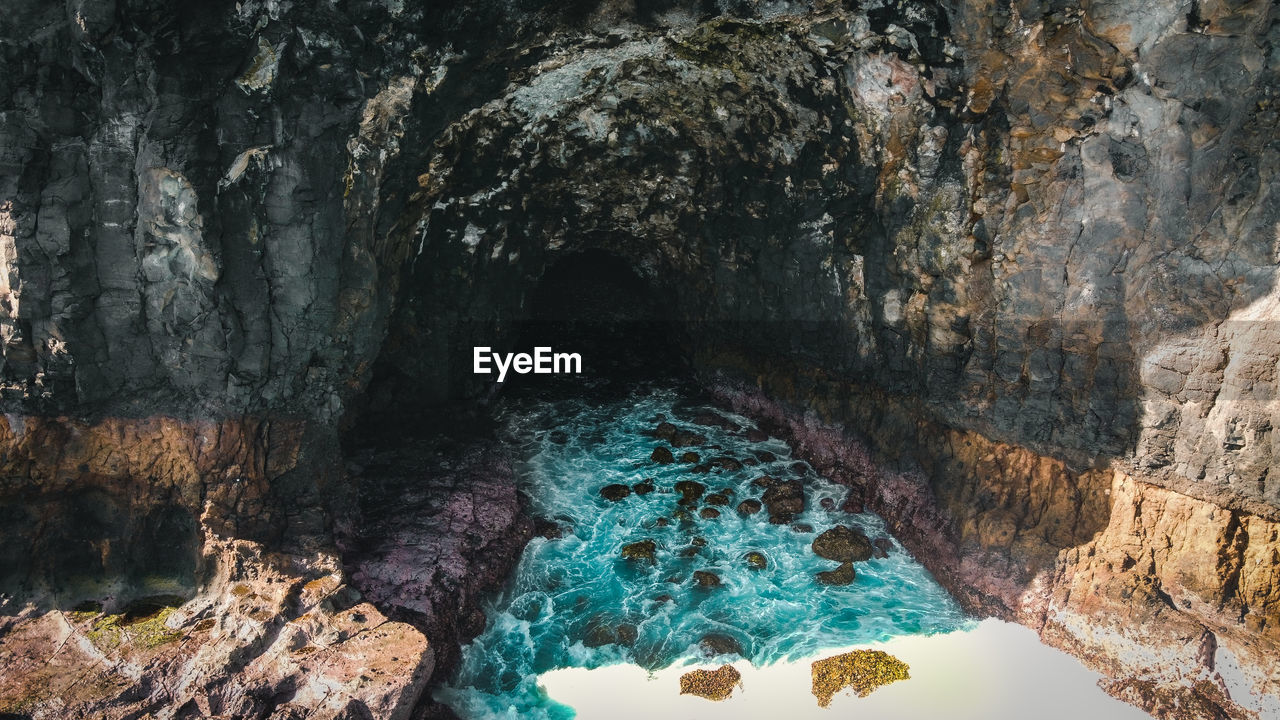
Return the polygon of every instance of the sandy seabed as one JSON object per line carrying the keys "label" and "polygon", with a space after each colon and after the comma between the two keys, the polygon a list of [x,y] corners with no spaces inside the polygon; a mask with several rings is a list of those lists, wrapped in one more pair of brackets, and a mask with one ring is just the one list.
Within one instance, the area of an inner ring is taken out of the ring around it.
{"label": "sandy seabed", "polygon": [[[881,643],[832,649],[812,658],[757,668],[745,661],[733,663],[742,675],[741,685],[729,699],[717,703],[692,695],[679,696],[679,676],[697,667],[713,668],[719,665],[675,666],[652,673],[631,664],[592,669],[574,668],[554,670],[541,675],[539,681],[550,697],[575,709],[580,720],[626,720],[633,718],[672,720],[709,720],[717,718],[821,719],[916,720],[1150,720],[1147,714],[1107,695],[1096,685],[1100,675],[1085,668],[1075,658],[1040,643],[1033,630],[989,618],[971,629],[930,636],[903,636]],[[811,692],[811,661],[855,649],[880,649],[910,665],[910,679],[884,686],[862,699],[847,690],[836,695],[828,708],[820,708]]]}

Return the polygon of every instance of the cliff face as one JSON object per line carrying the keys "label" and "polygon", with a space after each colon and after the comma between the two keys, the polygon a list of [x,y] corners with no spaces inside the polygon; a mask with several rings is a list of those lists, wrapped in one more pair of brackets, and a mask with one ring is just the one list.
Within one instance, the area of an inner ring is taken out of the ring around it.
{"label": "cliff face", "polygon": [[[163,2],[18,2],[0,36],[0,324],[5,460],[0,502],[24,520],[5,530],[5,586],[83,600],[85,579],[119,576],[157,536],[180,538],[181,558],[113,589],[123,602],[168,583],[187,596],[219,577],[209,543],[219,537],[304,554],[326,546],[360,482],[343,474],[336,429],[365,411],[476,400],[490,390],[470,372],[471,345],[511,346],[540,277],[562,256],[599,249],[623,258],[666,302],[674,333],[705,376],[801,438],[822,429],[808,450],[895,522],[947,582],[972,607],[1021,619],[1119,679],[1113,691],[1159,714],[1260,711],[1240,688],[1280,695],[1259,670],[1280,641],[1280,502],[1277,377],[1280,354],[1277,8],[1269,2],[895,3],[774,5],[656,2],[478,3],[427,10],[389,1],[322,9],[265,1],[172,7]],[[1218,687],[1213,664],[1240,663],[1245,680]],[[84,557],[83,572],[69,580],[51,557]]]}

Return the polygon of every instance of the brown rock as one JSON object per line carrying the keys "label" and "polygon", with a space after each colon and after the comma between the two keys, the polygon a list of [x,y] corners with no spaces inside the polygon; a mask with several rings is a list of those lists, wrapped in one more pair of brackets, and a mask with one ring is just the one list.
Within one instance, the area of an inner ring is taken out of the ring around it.
{"label": "brown rock", "polygon": [[740,673],[730,665],[726,664],[713,671],[698,669],[685,674],[680,677],[680,695],[691,694],[715,701],[720,701],[730,697],[734,688],[740,684],[741,678]]}
{"label": "brown rock", "polygon": [[610,484],[600,490],[600,495],[611,502],[617,502],[623,500],[631,494],[631,488],[623,484]]}
{"label": "brown rock", "polygon": [[767,508],[770,518],[770,522],[776,524],[789,524],[793,518],[804,510],[804,496],[803,483],[797,479],[787,481],[776,481],[770,484],[762,497],[763,504]]}
{"label": "brown rock", "polygon": [[820,534],[813,542],[811,547],[814,553],[820,557],[840,562],[863,561],[871,558],[873,554],[873,547],[870,540],[861,531],[845,526],[837,526]]}
{"label": "brown rock", "polygon": [[670,464],[674,462],[674,458],[670,449],[661,446],[654,449],[651,455],[651,460],[659,464]]}
{"label": "brown rock", "polygon": [[762,505],[760,501],[755,499],[747,499],[738,504],[737,511],[740,515],[745,516],[752,515],[761,511]]}
{"label": "brown rock", "polygon": [[647,560],[653,562],[656,550],[656,542],[650,539],[640,541],[624,545],[621,552],[621,556],[626,559],[633,560]]}
{"label": "brown rock", "polygon": [[695,464],[700,462],[700,457],[698,453],[691,451],[685,451],[680,457],[680,462]]}
{"label": "brown rock", "polygon": [[721,513],[713,508],[707,507],[700,510],[699,515],[704,519],[717,519]]}
{"label": "brown rock", "polygon": [[693,573],[693,578],[698,586],[704,588],[711,588],[718,587],[721,583],[720,577],[713,572],[700,570]]}
{"label": "brown rock", "polygon": [[816,578],[820,584],[834,586],[842,586],[851,584],[855,578],[855,571],[851,562],[843,562],[836,569],[828,571],[824,571],[816,573]]}

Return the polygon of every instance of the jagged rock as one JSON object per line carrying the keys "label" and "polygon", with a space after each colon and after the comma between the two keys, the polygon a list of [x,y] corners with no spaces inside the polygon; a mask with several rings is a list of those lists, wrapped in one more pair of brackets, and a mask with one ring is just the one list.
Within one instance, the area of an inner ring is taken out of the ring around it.
{"label": "jagged rock", "polygon": [[665,447],[658,447],[653,450],[650,459],[654,462],[660,464],[670,464],[674,462],[674,458],[670,449]]}
{"label": "jagged rock", "polygon": [[655,491],[655,484],[651,479],[647,479],[632,486],[631,490],[638,496],[643,496]]}
{"label": "jagged rock", "polygon": [[747,499],[738,504],[737,511],[741,516],[747,516],[755,514],[761,511],[762,507],[762,503],[758,500],[754,499]]}

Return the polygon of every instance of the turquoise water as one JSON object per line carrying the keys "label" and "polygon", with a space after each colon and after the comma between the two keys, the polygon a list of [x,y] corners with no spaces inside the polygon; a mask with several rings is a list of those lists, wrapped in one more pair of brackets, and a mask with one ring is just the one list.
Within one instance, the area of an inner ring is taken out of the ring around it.
{"label": "turquoise water", "polygon": [[[964,626],[968,619],[926,570],[895,543],[887,558],[855,563],[857,577],[849,587],[819,585],[813,575],[837,565],[814,555],[809,546],[818,532],[842,524],[859,528],[872,539],[889,536],[883,520],[872,513],[850,514],[838,510],[846,489],[817,476],[807,465],[798,467],[782,440],[750,443],[741,432],[692,424],[688,419],[711,408],[686,406],[676,390],[660,390],[611,401],[522,401],[501,416],[507,439],[523,455],[522,487],[536,516],[555,518],[565,531],[560,539],[535,538],[525,549],[511,583],[489,601],[486,630],[464,649],[458,676],[434,695],[468,720],[496,718],[572,718],[572,709],[549,700],[537,689],[537,674],[560,667],[595,667],[624,662],[655,668],[707,660],[699,641],[708,634],[731,637],[756,666],[812,656],[824,650],[908,634],[945,632]],[[660,466],[649,460],[654,448],[669,444],[650,435],[660,418],[707,436],[706,446],[673,449],[677,457],[687,449],[700,453],[703,461],[716,456],[773,460],[732,472],[718,468],[696,475],[687,462]],[[790,525],[769,524],[767,510],[744,518],[733,510],[742,499],[760,497],[763,491],[750,481],[765,475],[782,479],[805,478],[805,510],[793,522],[812,526],[813,532],[795,532]],[[681,479],[704,483],[707,494],[729,487],[734,492],[717,519],[699,518],[706,494],[686,520],[673,519],[681,495],[671,488]],[[613,483],[634,485],[650,478],[657,490],[612,503],[600,496],[600,488]],[[620,558],[623,545],[652,539],[657,547],[654,563]],[[714,571],[722,583],[711,589],[696,586],[693,571]],[[751,569],[742,557],[753,550],[767,557],[767,569]],[[745,428],[754,427],[748,419],[719,411],[719,415]]]}

